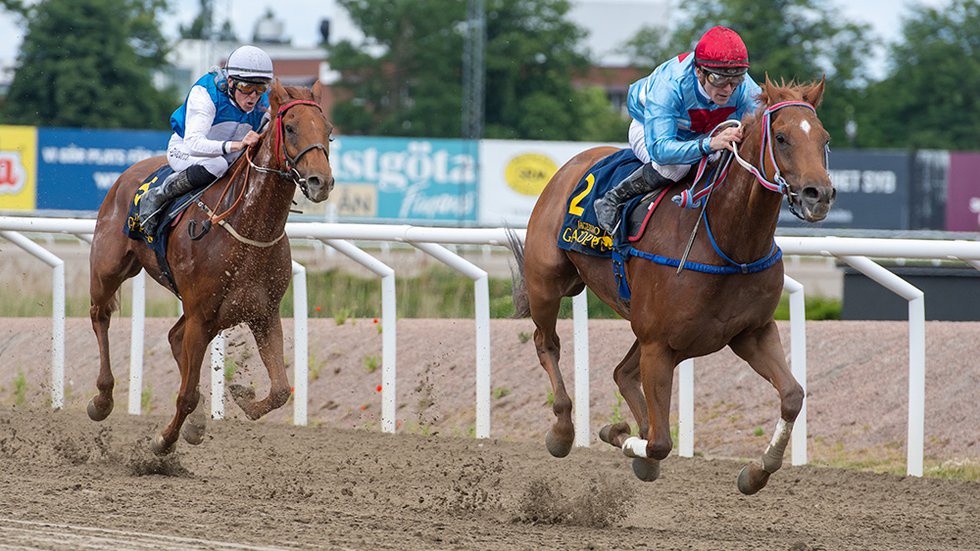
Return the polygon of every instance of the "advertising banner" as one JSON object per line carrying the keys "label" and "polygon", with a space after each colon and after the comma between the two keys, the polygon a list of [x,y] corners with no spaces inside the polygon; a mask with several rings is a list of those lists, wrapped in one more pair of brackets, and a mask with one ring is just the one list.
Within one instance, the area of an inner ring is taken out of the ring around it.
{"label": "advertising banner", "polygon": [[36,201],[36,155],[37,129],[33,127],[0,125],[0,211],[31,211],[35,209]]}
{"label": "advertising banner", "polygon": [[[478,188],[477,184],[478,148],[476,143],[461,140],[407,138],[338,137],[331,145],[331,165],[337,185],[327,203],[334,207],[339,220],[375,221],[382,220],[421,224],[472,225],[477,221]],[[324,203],[314,208],[323,209]]]}
{"label": "advertising banner", "polygon": [[778,227],[800,227],[825,228],[907,230],[910,226],[909,198],[910,182],[910,155],[906,152],[844,150],[831,152],[829,162],[831,179],[837,191],[836,201],[826,219],[816,225],[801,221],[790,212],[784,200],[779,216]]}
{"label": "advertising banner", "polygon": [[980,231],[980,153],[966,152],[950,152],[946,208],[946,231],[964,231],[975,232]]}
{"label": "advertising banner", "polygon": [[538,196],[551,178],[561,166],[578,153],[599,145],[611,145],[622,148],[629,144],[605,144],[581,142],[518,141],[510,140],[481,140],[480,145],[481,176],[479,222],[481,226],[498,227],[506,224],[513,227],[525,227]]}
{"label": "advertising banner", "polygon": [[108,190],[126,168],[148,157],[165,155],[170,132],[159,131],[39,128],[37,138],[39,155],[38,162],[37,210],[62,210],[94,212],[98,210]]}

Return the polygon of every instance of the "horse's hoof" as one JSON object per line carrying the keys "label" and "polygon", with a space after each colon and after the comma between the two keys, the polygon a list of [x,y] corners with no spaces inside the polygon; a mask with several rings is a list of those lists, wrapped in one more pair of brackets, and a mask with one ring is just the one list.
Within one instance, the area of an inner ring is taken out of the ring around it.
{"label": "horse's hoof", "polygon": [[205,426],[206,425],[191,421],[189,418],[182,428],[181,434],[185,442],[192,445],[198,445],[203,442],[205,434]]}
{"label": "horse's hoof", "polygon": [[174,449],[174,444],[167,445],[161,433],[159,434],[153,438],[151,442],[151,448],[154,454],[158,456],[165,456],[170,454]]}
{"label": "horse's hoof", "polygon": [[261,417],[254,412],[255,396],[255,392],[253,388],[237,384],[229,385],[228,389],[234,401],[250,420],[254,420]]}
{"label": "horse's hoof", "polygon": [[552,430],[549,430],[546,435],[546,445],[548,450],[551,455],[557,458],[561,458],[567,456],[571,449],[574,438],[559,439]]}
{"label": "horse's hoof", "polygon": [[103,408],[99,408],[96,404],[96,400],[98,396],[91,399],[87,406],[87,413],[91,420],[96,421],[101,421],[108,417],[113,408],[113,400],[109,398],[107,407]]}
{"label": "horse's hoof", "polygon": [[763,488],[767,484],[770,473],[752,463],[750,463],[741,470],[737,478],[737,486],[739,491],[745,495],[753,495]]}
{"label": "horse's hoof", "polygon": [[642,481],[650,482],[659,478],[660,472],[660,460],[645,458],[634,458],[632,462],[632,468],[635,475]]}
{"label": "horse's hoof", "polygon": [[599,436],[602,441],[618,448],[622,446],[622,437],[631,435],[631,430],[629,424],[625,422],[621,422],[614,424],[606,425],[600,429]]}

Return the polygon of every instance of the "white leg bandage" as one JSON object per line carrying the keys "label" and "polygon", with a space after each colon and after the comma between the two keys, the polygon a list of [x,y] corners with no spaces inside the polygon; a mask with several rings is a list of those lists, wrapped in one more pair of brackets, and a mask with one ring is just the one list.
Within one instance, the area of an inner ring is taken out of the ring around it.
{"label": "white leg bandage", "polygon": [[763,466],[765,470],[771,474],[780,468],[786,447],[789,441],[792,431],[793,423],[785,422],[781,417],[777,423],[775,432],[767,449],[763,456]]}
{"label": "white leg bandage", "polygon": [[647,441],[635,436],[631,436],[625,440],[622,445],[622,450],[627,457],[636,458],[648,458],[646,451],[647,447]]}

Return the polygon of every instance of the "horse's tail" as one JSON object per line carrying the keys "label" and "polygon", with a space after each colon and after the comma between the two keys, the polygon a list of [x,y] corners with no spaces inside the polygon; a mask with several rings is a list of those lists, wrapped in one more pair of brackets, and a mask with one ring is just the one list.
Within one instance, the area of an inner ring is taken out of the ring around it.
{"label": "horse's tail", "polygon": [[511,265],[512,283],[512,300],[515,312],[512,318],[526,318],[530,316],[530,308],[524,273],[525,262],[524,261],[524,243],[518,236],[514,230],[509,227],[505,230],[511,251],[514,255],[517,264],[516,268]]}

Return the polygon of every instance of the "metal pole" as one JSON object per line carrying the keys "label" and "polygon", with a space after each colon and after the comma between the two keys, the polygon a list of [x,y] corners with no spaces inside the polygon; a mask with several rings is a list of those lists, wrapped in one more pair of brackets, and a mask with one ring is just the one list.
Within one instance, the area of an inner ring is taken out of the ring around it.
{"label": "metal pole", "polygon": [[292,260],[293,287],[294,347],[294,425],[307,425],[308,408],[308,316],[306,268]]}
{"label": "metal pole", "polygon": [[590,447],[590,393],[589,344],[587,290],[584,290],[573,298],[574,350],[575,376],[574,380],[575,388],[575,445],[579,447]]}
{"label": "metal pole", "polygon": [[[791,338],[791,368],[794,377],[802,387],[806,397],[807,385],[807,380],[805,319],[805,301],[803,285],[788,276],[784,275],[784,290],[789,292]],[[807,453],[807,401],[805,397],[802,407],[794,424],[791,440],[791,446],[792,466],[804,465],[808,462]]]}

